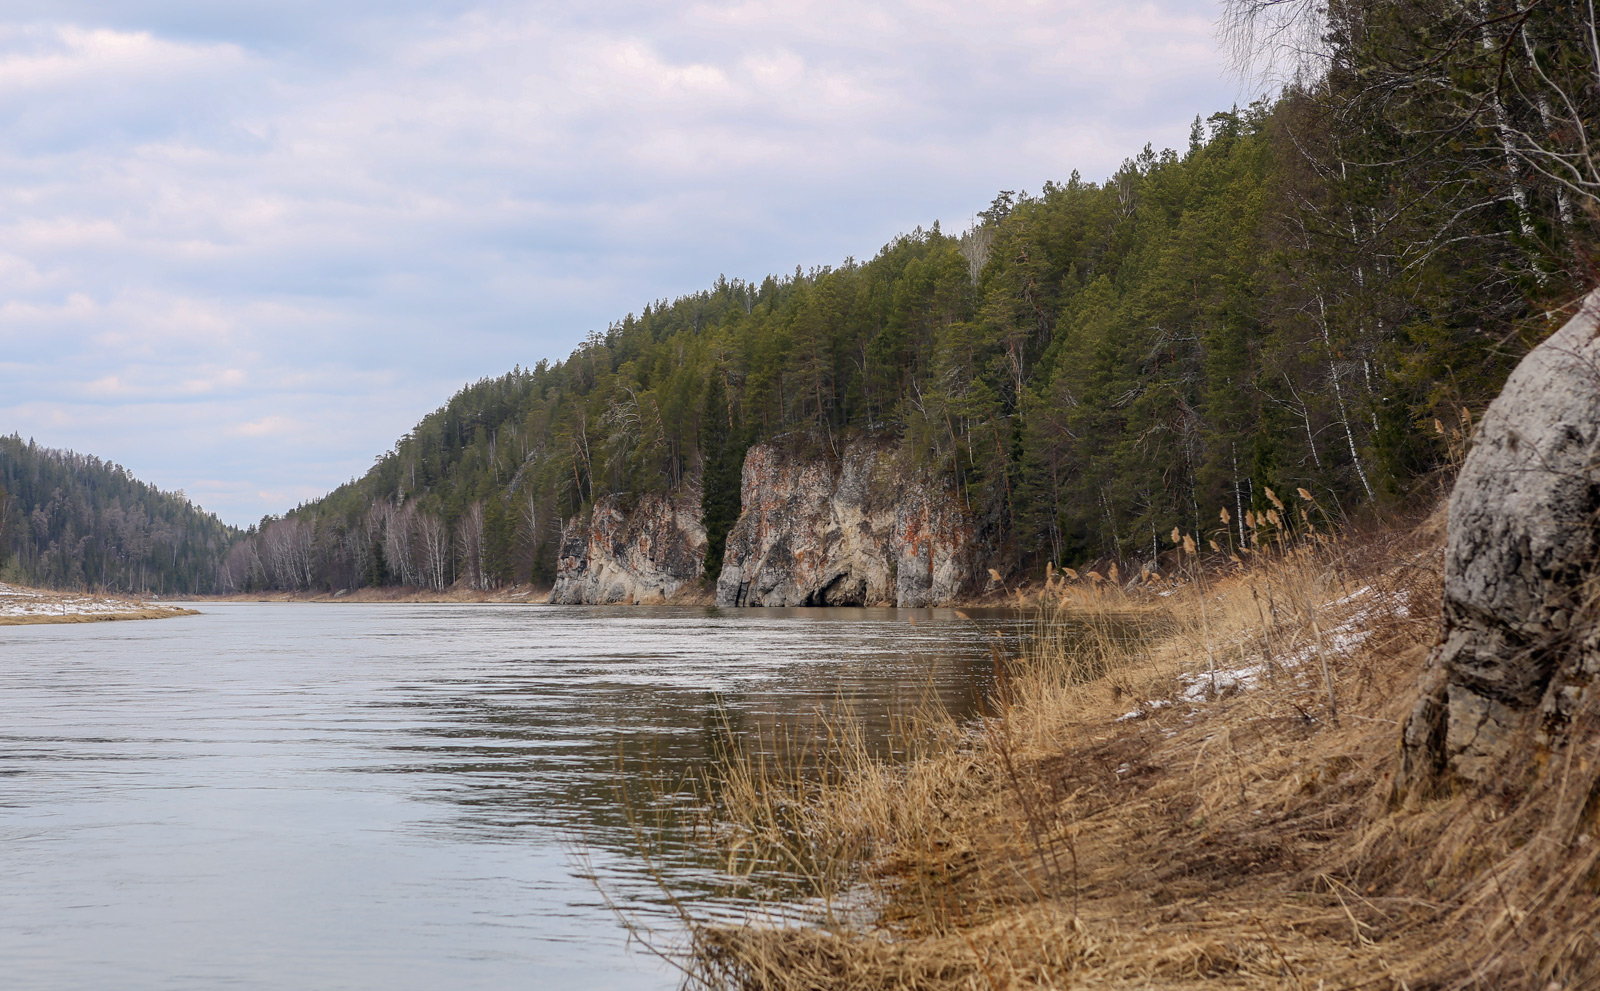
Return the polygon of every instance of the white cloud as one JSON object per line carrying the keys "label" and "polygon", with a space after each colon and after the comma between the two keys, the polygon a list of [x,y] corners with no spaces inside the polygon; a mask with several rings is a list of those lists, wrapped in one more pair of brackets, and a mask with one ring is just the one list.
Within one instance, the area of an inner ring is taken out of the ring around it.
{"label": "white cloud", "polygon": [[248,437],[261,437],[285,434],[301,428],[303,425],[287,417],[276,415],[272,415],[238,425],[235,429],[238,434]]}
{"label": "white cloud", "polygon": [[0,347],[0,427],[119,460],[240,523],[345,481],[463,382],[566,353],[586,333],[651,300],[698,289],[721,273],[750,277],[869,254],[899,232],[937,218],[959,225],[1001,188],[1031,188],[1079,169],[1093,179],[1148,142],[1181,144],[1190,118],[1231,102],[1211,36],[1214,0],[1154,0],[1132,3],[932,0],[654,3],[467,0],[329,5],[302,0],[205,5],[143,0],[14,0],[0,19]]}
{"label": "white cloud", "polygon": [[78,84],[123,84],[131,78],[166,80],[234,68],[242,59],[242,51],[234,45],[192,45],[159,39],[144,31],[127,32],[67,24],[43,27],[0,26],[0,100],[15,96],[33,96],[44,90]]}

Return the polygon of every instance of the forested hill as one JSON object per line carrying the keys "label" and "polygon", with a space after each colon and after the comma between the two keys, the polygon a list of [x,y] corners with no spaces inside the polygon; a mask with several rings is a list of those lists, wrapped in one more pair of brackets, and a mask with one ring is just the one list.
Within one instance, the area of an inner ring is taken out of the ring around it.
{"label": "forested hill", "polygon": [[485,584],[552,579],[561,525],[603,494],[667,490],[703,476],[713,559],[737,505],[738,464],[751,442],[802,429],[825,439],[866,429],[897,435],[907,464],[957,481],[999,566],[1023,569],[1109,556],[1144,559],[1167,546],[1174,527],[1228,544],[1276,511],[1269,493],[1306,489],[1334,517],[1403,502],[1459,456],[1472,413],[1493,397],[1509,368],[1593,280],[1594,189],[1562,178],[1561,162],[1593,165],[1581,140],[1600,114],[1575,34],[1573,4],[1550,2],[1514,17],[1480,19],[1480,5],[1340,4],[1330,31],[1331,58],[1319,83],[1267,103],[1197,119],[1185,150],[1139,152],[1104,183],[1071,177],[1032,194],[1001,192],[973,229],[952,235],[937,224],[894,239],[871,259],[751,282],[722,278],[702,292],[652,304],[588,338],[569,358],[470,384],[408,434],[361,479],[262,527],[235,550],[224,581],[233,585]]}
{"label": "forested hill", "polygon": [[40,447],[15,435],[0,437],[0,579],[56,588],[90,588],[132,593],[187,594],[213,592],[228,549],[238,532],[189,502],[181,493],[164,492],[136,479],[126,468],[88,455]]}

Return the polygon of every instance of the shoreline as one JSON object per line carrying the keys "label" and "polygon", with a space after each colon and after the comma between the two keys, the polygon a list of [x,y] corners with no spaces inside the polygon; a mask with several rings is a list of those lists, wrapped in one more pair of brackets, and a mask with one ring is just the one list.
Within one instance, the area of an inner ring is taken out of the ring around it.
{"label": "shoreline", "polygon": [[0,583],[0,627],[86,623],[160,619],[199,614],[198,610],[171,605],[159,604],[152,600],[116,595],[64,592]]}
{"label": "shoreline", "polygon": [[179,601],[206,602],[313,602],[336,603],[396,603],[543,604],[550,591],[548,587],[520,585],[490,591],[463,589],[435,590],[395,586],[371,587],[330,591],[320,590],[273,590],[202,595],[184,597]]}
{"label": "shoreline", "polygon": [[164,619],[201,614],[199,610],[175,607],[136,610],[112,613],[96,613],[40,614],[25,616],[0,616],[0,627],[73,624]]}
{"label": "shoreline", "polygon": [[[367,587],[332,591],[279,590],[173,597],[175,601],[210,602],[261,602],[437,604],[549,605],[550,586],[516,585],[494,590],[449,588],[442,591],[400,586]],[[873,603],[859,608],[973,609],[1015,608],[1019,605],[1016,592],[997,592],[926,607],[899,607],[891,603]],[[651,602],[584,603],[580,605],[595,608],[669,606],[715,606],[714,596],[698,588],[684,588],[671,597]],[[800,606],[771,608],[817,608]]]}
{"label": "shoreline", "polygon": [[[699,795],[719,811],[704,851],[731,862],[799,864],[815,911],[766,926],[711,917],[691,918],[689,936],[644,933],[703,985],[745,991],[1074,986],[1106,989],[1354,986],[1445,986],[1430,979],[1483,956],[1467,944],[1499,933],[1484,891],[1504,871],[1463,855],[1487,839],[1465,827],[1474,796],[1452,795],[1410,810],[1391,803],[1397,736],[1438,623],[1443,517],[1250,551],[1248,564],[1208,567],[1165,594],[1056,580],[1040,590],[1039,615],[1078,620],[1084,632],[997,651],[994,712],[972,728],[933,721],[907,729],[908,763],[889,763],[851,746],[772,761],[756,742],[732,749]],[[1118,618],[1132,608],[1163,621],[1164,631],[1132,638]],[[830,739],[852,740],[847,717]]]}

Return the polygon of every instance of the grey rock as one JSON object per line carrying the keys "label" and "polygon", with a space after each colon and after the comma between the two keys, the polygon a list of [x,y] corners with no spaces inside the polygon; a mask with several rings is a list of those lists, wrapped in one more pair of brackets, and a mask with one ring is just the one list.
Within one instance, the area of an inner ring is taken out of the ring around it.
{"label": "grey rock", "polygon": [[606,495],[597,500],[587,521],[577,517],[564,525],[556,578],[549,600],[553,604],[642,604],[666,601],[703,576],[707,535],[700,521],[700,490],[688,487],[671,495],[649,494],[640,497],[629,509],[621,496]]}
{"label": "grey rock", "polygon": [[1442,640],[1430,656],[1421,698],[1404,728],[1401,787],[1426,787],[1429,780],[1451,775],[1472,782],[1486,783],[1519,747],[1540,739],[1559,744],[1559,722],[1597,669],[1594,637],[1576,633],[1586,629],[1584,589],[1600,572],[1600,289],[1586,299],[1579,313],[1520,363],[1483,417],[1450,499],[1444,572]]}
{"label": "grey rock", "polygon": [[919,607],[951,602],[981,585],[975,529],[956,492],[899,466],[892,441],[864,436],[848,442],[835,455],[823,445],[792,436],[752,447],[746,454],[741,482],[741,515],[729,535],[717,588],[718,606],[892,605]]}

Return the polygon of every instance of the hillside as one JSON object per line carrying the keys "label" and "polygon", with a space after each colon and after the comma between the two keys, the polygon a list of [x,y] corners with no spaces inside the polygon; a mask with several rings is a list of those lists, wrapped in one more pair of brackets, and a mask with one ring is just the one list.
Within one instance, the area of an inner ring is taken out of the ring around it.
{"label": "hillside", "polygon": [[[1595,596],[1600,470],[1600,290],[1519,365],[1480,422],[1447,504],[1421,520],[1339,531],[1269,526],[1233,555],[1203,554],[1187,540],[1168,575],[1124,586],[1099,574],[1052,573],[1032,597],[1034,634],[996,641],[988,718],[961,722],[928,709],[895,746],[870,752],[861,729],[870,709],[843,702],[816,727],[781,735],[731,734],[723,760],[696,779],[663,781],[640,814],[686,807],[707,810],[692,832],[734,891],[771,907],[739,918],[707,911],[688,919],[691,938],[639,928],[651,945],[686,967],[685,987],[738,991],[899,988],[1187,988],[1588,989],[1600,987],[1600,850],[1593,841],[1600,788],[1600,655]],[[1314,501],[1299,492],[1274,507],[1285,516]]]}
{"label": "hillside", "polygon": [[[1448,48],[1456,83],[1386,100],[1431,54],[1422,4],[1351,9],[1321,81],[1272,101],[1196,119],[1187,149],[1139,152],[1103,183],[1071,175],[1032,194],[1003,191],[959,237],[934,224],[896,238],[871,258],[747,282],[723,277],[701,292],[651,304],[587,338],[565,361],[540,363],[468,385],[396,443],[364,477],[265,525],[234,552],[224,581],[235,589],[544,584],[555,580],[563,528],[610,495],[618,512],[652,492],[700,499],[708,580],[717,576],[724,539],[739,515],[739,463],[752,444],[798,432],[828,450],[864,433],[894,438],[902,467],[958,490],[989,565],[1009,573],[1103,558],[1150,562],[1170,547],[1173,527],[1195,532],[1227,510],[1230,545],[1246,544],[1248,521],[1273,511],[1265,492],[1307,489],[1337,518],[1405,501],[1459,453],[1466,430],[1518,360],[1586,286],[1595,224],[1556,173],[1527,165],[1547,153],[1587,162],[1551,109],[1553,90],[1583,114],[1582,53],[1570,46],[1562,4],[1531,10],[1494,46]],[[1497,117],[1461,95],[1512,78],[1523,88],[1496,96]],[[1571,66],[1527,62],[1524,51]]]}
{"label": "hillside", "polygon": [[219,567],[238,532],[189,502],[181,493],[167,493],[135,478],[127,469],[93,456],[41,447],[14,434],[0,439],[0,580],[52,588],[91,588],[137,594],[191,594],[213,592]]}

